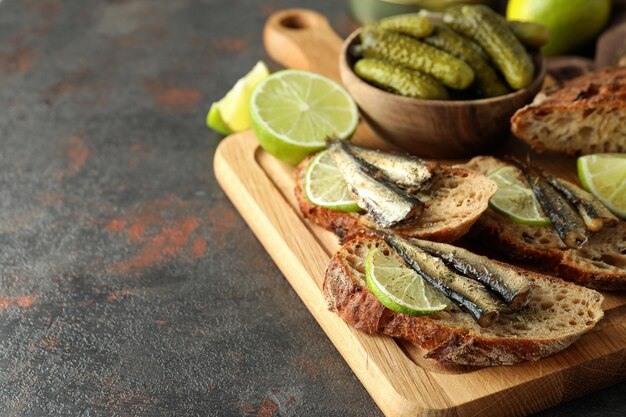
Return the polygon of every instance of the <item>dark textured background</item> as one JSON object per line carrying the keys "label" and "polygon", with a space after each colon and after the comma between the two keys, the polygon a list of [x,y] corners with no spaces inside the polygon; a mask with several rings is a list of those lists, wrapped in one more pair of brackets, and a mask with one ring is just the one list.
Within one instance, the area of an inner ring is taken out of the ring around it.
{"label": "dark textured background", "polygon": [[[343,36],[353,27],[343,0],[312,1],[112,0],[4,0],[0,5],[0,416],[160,416],[183,415],[214,416],[381,416],[378,409],[218,187],[212,172],[212,157],[220,138],[204,126],[207,108],[259,59],[266,59],[260,34],[267,15],[283,7],[308,6],[327,14]],[[540,416],[626,416],[625,383],[547,411]]]}

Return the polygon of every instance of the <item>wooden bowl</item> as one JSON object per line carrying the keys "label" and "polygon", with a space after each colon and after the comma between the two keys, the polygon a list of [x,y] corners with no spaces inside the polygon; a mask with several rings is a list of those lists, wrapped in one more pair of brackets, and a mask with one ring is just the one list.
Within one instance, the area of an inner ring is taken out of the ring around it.
{"label": "wooden bowl", "polygon": [[416,155],[438,158],[457,158],[475,155],[496,144],[510,133],[510,118],[516,110],[529,103],[540,90],[546,73],[546,65],[543,57],[539,52],[533,56],[535,64],[535,78],[528,87],[505,95],[492,98],[471,100],[430,100],[409,98],[384,91],[364,81],[355,74],[352,68],[354,62],[348,52],[348,48],[359,42],[360,28],[349,36],[344,43],[340,56],[340,73],[342,82],[358,104],[365,120],[375,133],[390,142]]}
{"label": "wooden bowl", "polygon": [[356,30],[344,42],[334,31],[325,17],[317,12],[305,9],[287,9],[272,14],[266,24],[264,31],[264,43],[268,53],[273,59],[289,68],[313,71],[344,84],[359,105],[364,119],[377,135],[372,135],[365,129],[359,129],[357,141],[361,144],[378,147],[390,147],[387,143],[382,144],[378,138],[418,155],[439,158],[455,158],[475,155],[509,135],[511,115],[519,108],[530,102],[540,89],[546,72],[546,63],[540,54],[535,54],[536,75],[532,84],[527,88],[502,96],[488,99],[457,101],[422,100],[403,97],[386,92],[363,81],[352,70],[352,62],[347,51],[352,44],[357,43],[360,30]]}

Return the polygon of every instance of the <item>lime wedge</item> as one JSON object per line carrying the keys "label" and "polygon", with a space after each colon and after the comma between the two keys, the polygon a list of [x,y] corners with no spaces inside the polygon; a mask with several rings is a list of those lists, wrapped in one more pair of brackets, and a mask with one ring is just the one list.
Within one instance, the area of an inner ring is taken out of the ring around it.
{"label": "lime wedge", "polygon": [[234,132],[226,125],[221,116],[220,112],[218,108],[218,103],[213,103],[210,108],[209,112],[207,116],[207,125],[214,130],[223,135],[228,135]]}
{"label": "lime wedge", "polygon": [[259,83],[269,75],[269,71],[263,62],[259,61],[246,76],[238,80],[231,90],[226,95],[226,96],[217,102],[213,103],[207,115],[207,126],[224,135],[249,129],[251,125],[249,113],[249,103],[251,94]]}
{"label": "lime wedge", "polygon": [[520,177],[519,170],[511,165],[497,169],[487,176],[497,183],[497,191],[488,203],[490,207],[501,214],[518,223],[534,226],[541,226],[550,225],[551,221],[544,213],[541,206],[529,185]]}
{"label": "lime wedge", "polygon": [[393,311],[411,315],[427,315],[443,310],[448,306],[449,300],[443,295],[431,287],[413,270],[398,259],[384,254],[381,250],[374,248],[367,255],[365,267],[367,285],[372,292],[383,305]]}
{"label": "lime wedge", "polygon": [[347,184],[332,158],[327,151],[322,151],[312,159],[308,167],[304,179],[304,191],[308,200],[315,205],[335,210],[350,212],[356,212],[361,209],[353,199]]}
{"label": "lime wedge", "polygon": [[584,188],[590,192],[597,198],[610,210],[616,215],[623,219],[626,219],[626,154],[608,153],[603,154],[595,154],[579,157],[577,163],[579,177]]}
{"label": "lime wedge", "polygon": [[324,148],[326,138],[347,139],[353,134],[358,122],[358,112],[355,102],[347,92],[335,82],[314,73],[296,70],[285,70],[273,74],[260,83],[251,97],[250,109],[253,129],[262,147],[277,158],[294,165],[298,163],[309,154]]}

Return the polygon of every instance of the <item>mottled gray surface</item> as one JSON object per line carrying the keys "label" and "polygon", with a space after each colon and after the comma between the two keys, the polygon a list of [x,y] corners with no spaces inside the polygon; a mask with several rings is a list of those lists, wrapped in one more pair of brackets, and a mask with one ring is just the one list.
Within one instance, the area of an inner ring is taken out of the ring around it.
{"label": "mottled gray surface", "polygon": [[[315,8],[330,16],[334,26],[345,36],[351,25],[343,0],[312,1],[116,0],[103,1],[3,0],[0,7],[0,416],[159,416],[182,415],[215,416],[380,416],[381,413],[216,184],[212,171],[212,157],[220,138],[203,125],[210,102],[224,94],[230,85],[259,59],[266,59],[260,38],[264,21],[270,12],[295,5]],[[541,416],[626,416],[626,385],[622,384],[542,413]]]}

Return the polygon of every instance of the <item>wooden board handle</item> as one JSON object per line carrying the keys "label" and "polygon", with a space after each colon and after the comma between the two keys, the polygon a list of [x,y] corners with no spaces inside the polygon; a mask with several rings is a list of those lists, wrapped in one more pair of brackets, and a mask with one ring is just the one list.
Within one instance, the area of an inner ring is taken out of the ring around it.
{"label": "wooden board handle", "polygon": [[308,9],[287,9],[275,13],[270,16],[265,26],[264,33],[264,45],[271,58],[288,68],[307,70],[323,75],[340,83],[339,66],[338,61],[343,41],[332,28],[325,16]]}

